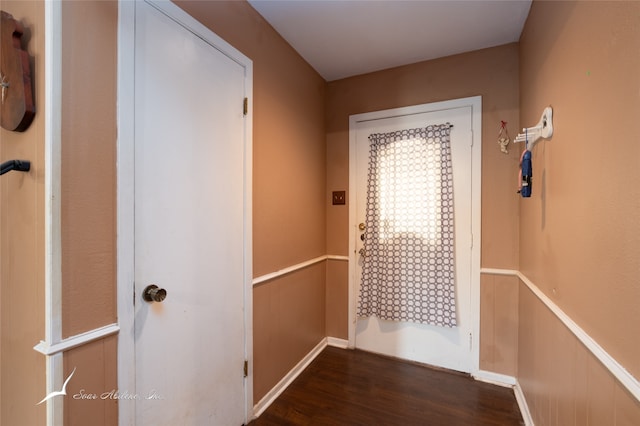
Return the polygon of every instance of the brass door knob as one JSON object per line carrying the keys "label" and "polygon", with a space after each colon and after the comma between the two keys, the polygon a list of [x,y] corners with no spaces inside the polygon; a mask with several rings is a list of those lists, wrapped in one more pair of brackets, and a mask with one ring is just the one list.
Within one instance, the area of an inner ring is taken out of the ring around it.
{"label": "brass door knob", "polygon": [[360,231],[364,231],[366,228],[366,227],[365,223],[360,223],[358,226],[358,227]]}
{"label": "brass door knob", "polygon": [[158,287],[157,285],[151,284],[146,287],[143,292],[143,299],[148,302],[162,302],[166,298],[167,294],[166,290]]}

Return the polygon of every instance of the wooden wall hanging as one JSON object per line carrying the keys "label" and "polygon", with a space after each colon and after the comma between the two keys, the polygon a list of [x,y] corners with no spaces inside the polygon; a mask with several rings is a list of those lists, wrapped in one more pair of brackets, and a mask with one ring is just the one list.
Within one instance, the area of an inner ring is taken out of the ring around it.
{"label": "wooden wall hanging", "polygon": [[29,56],[27,52],[21,48],[21,38],[24,32],[23,26],[7,12],[0,11],[0,116],[0,127],[12,131],[25,131],[31,123],[35,114]]}

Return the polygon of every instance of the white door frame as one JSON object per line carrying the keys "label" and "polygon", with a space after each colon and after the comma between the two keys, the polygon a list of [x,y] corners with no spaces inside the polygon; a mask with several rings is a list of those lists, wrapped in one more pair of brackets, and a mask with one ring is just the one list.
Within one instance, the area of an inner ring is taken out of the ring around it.
{"label": "white door frame", "polygon": [[472,112],[471,158],[472,168],[471,195],[472,199],[471,212],[471,230],[472,234],[471,261],[471,286],[470,290],[472,331],[471,354],[472,359],[471,368],[471,374],[475,375],[479,370],[480,285],[481,217],[481,128],[482,100],[481,96],[471,97],[425,104],[351,115],[349,121],[349,281],[349,302],[348,347],[355,348],[357,288],[357,261],[356,244],[354,236],[357,228],[356,195],[356,124],[361,122],[464,107],[470,107]]}
{"label": "white door frame", "polygon": [[[117,308],[120,331],[118,339],[118,391],[135,394],[135,358],[133,290],[134,275],[134,159],[135,101],[134,97],[135,71],[135,1],[119,0],[118,37],[118,82],[117,97],[118,101],[117,182]],[[252,109],[249,101],[244,130],[245,153],[244,174],[246,183],[244,197],[244,242],[245,354],[249,366],[253,366],[252,271]],[[144,0],[171,18],[188,28],[202,39],[245,68],[245,89],[247,99],[252,100],[253,80],[252,61],[177,6],[169,1]],[[119,425],[135,425],[135,400],[121,399],[119,403]],[[246,422],[251,419],[253,412],[253,370],[249,367],[248,376],[245,380]]]}

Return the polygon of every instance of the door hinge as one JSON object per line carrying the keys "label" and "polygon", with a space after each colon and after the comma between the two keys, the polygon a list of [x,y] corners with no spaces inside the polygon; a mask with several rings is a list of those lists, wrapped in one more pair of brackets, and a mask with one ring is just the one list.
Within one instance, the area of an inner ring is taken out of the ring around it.
{"label": "door hinge", "polygon": [[469,349],[471,352],[472,348],[472,333],[469,333]]}
{"label": "door hinge", "polygon": [[473,234],[470,234],[470,248],[473,248],[474,241],[473,240]]}
{"label": "door hinge", "polygon": [[245,117],[248,113],[248,99],[246,96],[243,101],[243,115],[245,115]]}
{"label": "door hinge", "polygon": [[133,300],[132,300],[134,307],[135,305],[136,298],[135,295],[135,281],[132,286],[132,294]]}
{"label": "door hinge", "polygon": [[243,371],[244,377],[248,377],[248,360],[245,360],[244,362]]}
{"label": "door hinge", "polygon": [[474,133],[473,135],[473,130],[471,130],[470,133],[470,146],[473,146],[474,138],[473,140]]}

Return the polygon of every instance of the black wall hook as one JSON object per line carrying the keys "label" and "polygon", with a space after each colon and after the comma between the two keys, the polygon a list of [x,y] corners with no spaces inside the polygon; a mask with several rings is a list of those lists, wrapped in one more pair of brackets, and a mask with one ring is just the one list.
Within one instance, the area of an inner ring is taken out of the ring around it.
{"label": "black wall hook", "polygon": [[12,170],[27,172],[30,170],[30,161],[22,160],[10,160],[5,162],[0,165],[0,176]]}

